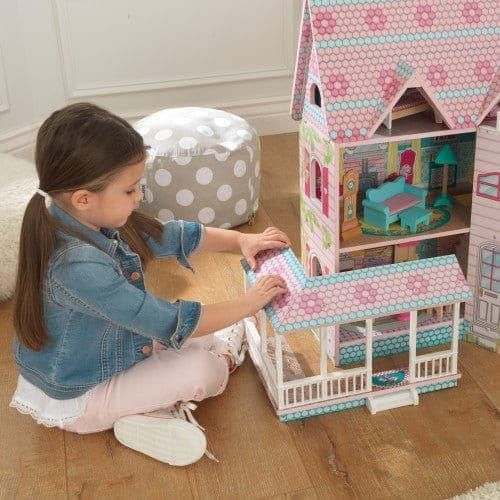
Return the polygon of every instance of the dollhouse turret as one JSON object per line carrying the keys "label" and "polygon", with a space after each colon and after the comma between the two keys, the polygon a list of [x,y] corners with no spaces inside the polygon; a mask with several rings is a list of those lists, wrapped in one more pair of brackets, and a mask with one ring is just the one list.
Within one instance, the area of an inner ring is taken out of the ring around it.
{"label": "dollhouse turret", "polygon": [[[387,2],[370,0],[304,0],[303,11],[291,108],[291,116],[300,122],[300,203],[302,264],[310,277],[454,253],[456,248],[466,248],[471,227],[471,196],[475,165],[474,160],[476,130],[499,100],[498,47],[497,2],[490,0],[476,2],[445,0]],[[328,332],[330,357],[338,363],[347,358],[351,337],[336,326]],[[437,156],[444,149],[457,159],[455,163],[443,164]],[[408,324],[400,321],[394,328],[402,334],[408,331]],[[463,270],[467,270],[467,251],[458,256]],[[443,192],[454,203],[434,203]],[[441,325],[439,313],[434,319],[434,329]],[[449,339],[449,329],[442,339]]]}

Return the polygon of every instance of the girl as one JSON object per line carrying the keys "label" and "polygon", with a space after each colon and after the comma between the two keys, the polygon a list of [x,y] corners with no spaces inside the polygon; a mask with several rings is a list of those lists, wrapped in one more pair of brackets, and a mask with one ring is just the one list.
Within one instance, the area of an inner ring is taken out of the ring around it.
{"label": "girl", "polygon": [[261,250],[289,246],[289,238],[276,228],[269,228],[262,234],[244,234],[234,231],[204,227],[196,222],[170,221],[164,224],[135,210],[142,197],[140,181],[143,176],[146,149],[141,136],[124,120],[92,104],[77,103],[55,112],[42,124],[37,137],[35,160],[40,186],[28,204],[23,218],[14,311],[15,340],[14,352],[20,375],[11,406],[31,415],[40,423],[79,433],[99,432],[113,427],[119,442],[175,466],[193,463],[206,452],[206,438],[191,414],[195,401],[220,394],[225,388],[229,374],[243,361],[244,318],[251,316],[286,289],[284,281],[278,276],[266,276],[240,298],[210,305],[188,300],[167,301],[146,292],[143,271],[153,257],[176,257],[180,264],[193,270],[186,258],[196,251],[239,251],[255,267],[255,254]]}

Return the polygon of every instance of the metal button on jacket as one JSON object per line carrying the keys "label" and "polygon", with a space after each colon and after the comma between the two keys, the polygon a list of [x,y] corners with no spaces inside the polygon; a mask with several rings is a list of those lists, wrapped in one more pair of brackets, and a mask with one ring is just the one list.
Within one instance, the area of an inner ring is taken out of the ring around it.
{"label": "metal button on jacket", "polygon": [[133,272],[132,274],[131,272],[130,278],[132,281],[136,281],[136,280],[140,279],[141,275],[139,272]]}
{"label": "metal button on jacket", "polygon": [[141,350],[142,350],[143,354],[147,355],[151,353],[152,351],[152,346],[150,345],[147,345],[143,346]]}

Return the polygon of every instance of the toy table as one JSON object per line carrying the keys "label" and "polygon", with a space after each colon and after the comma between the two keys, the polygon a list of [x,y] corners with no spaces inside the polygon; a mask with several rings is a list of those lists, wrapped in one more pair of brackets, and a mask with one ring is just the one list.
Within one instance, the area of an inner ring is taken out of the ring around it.
{"label": "toy table", "polygon": [[412,233],[416,233],[418,225],[421,224],[428,225],[430,221],[430,218],[432,211],[418,207],[413,207],[403,211],[400,215],[400,219],[401,227],[408,227]]}

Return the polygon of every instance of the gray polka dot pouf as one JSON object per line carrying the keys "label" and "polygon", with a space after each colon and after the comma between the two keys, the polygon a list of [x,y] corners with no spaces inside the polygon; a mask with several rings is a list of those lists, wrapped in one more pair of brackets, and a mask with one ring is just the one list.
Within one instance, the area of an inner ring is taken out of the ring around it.
{"label": "gray polka dot pouf", "polygon": [[150,147],[146,163],[144,197],[141,210],[164,221],[174,219],[195,220],[213,227],[230,228],[247,222],[251,223],[258,208],[260,181],[260,142],[256,131],[242,118],[220,110],[194,107],[164,109],[139,121],[134,126]]}

